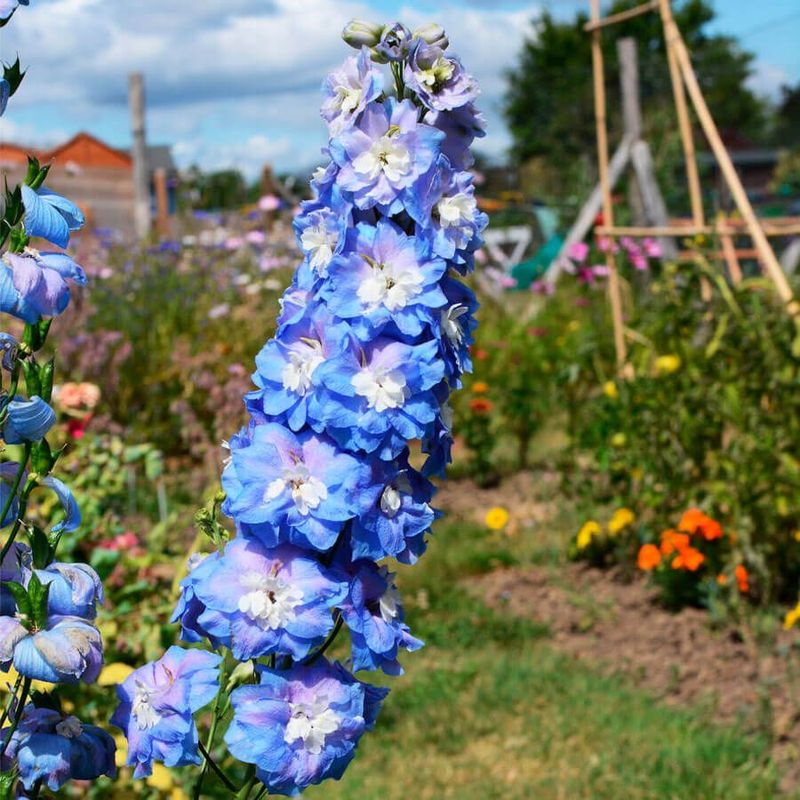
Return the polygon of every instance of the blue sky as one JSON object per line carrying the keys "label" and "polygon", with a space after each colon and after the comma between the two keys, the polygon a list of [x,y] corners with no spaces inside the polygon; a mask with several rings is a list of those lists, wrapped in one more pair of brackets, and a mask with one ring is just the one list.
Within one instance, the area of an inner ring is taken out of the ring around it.
{"label": "blue sky", "polygon": [[[129,144],[125,77],[133,68],[144,71],[149,99],[148,132],[150,142],[171,143],[182,166],[195,161],[207,168],[238,166],[252,176],[266,160],[280,170],[313,166],[324,143],[324,128],[317,114],[319,83],[324,73],[349,53],[336,34],[349,18],[402,19],[412,25],[435,19],[446,26],[453,46],[481,82],[490,132],[483,145],[488,154],[500,157],[509,143],[500,112],[504,70],[512,65],[536,9],[545,8],[566,19],[588,6],[588,0],[461,0],[205,0],[31,0],[0,33],[0,58],[10,60],[19,51],[30,73],[0,124],[0,138],[36,145],[53,144],[84,128],[122,148]],[[800,81],[800,3],[796,0],[716,0],[715,31],[741,35],[743,45],[759,57],[752,86],[773,97],[782,83]]]}

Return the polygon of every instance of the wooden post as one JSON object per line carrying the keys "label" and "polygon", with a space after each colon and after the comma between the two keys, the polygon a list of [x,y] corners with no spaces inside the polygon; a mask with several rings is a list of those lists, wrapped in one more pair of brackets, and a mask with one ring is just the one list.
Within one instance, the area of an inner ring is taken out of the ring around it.
{"label": "wooden post", "polygon": [[670,20],[667,25],[666,32],[669,47],[670,41],[688,92],[698,118],[718,163],[722,174],[751,237],[759,258],[775,285],[781,299],[787,304],[789,312],[794,316],[800,315],[800,309],[781,267],[756,216],[710,113],[695,75],[686,46],[674,21]]}
{"label": "wooden post", "polygon": [[139,73],[132,73],[129,77],[129,103],[133,144],[132,149],[133,168],[134,202],[133,214],[135,235],[139,239],[143,239],[149,234],[151,223],[151,215],[149,181],[147,161],[145,123],[145,104],[143,74]]}
{"label": "wooden post", "polygon": [[704,215],[700,183],[696,160],[692,128],[683,84],[674,46],[674,38],[669,31],[677,29],[672,15],[671,0],[659,0],[660,14],[664,30],[668,64],[684,154],[685,166],[690,196],[692,215],[695,225],[704,225]]}
{"label": "wooden post", "polygon": [[[608,172],[608,137],[606,117],[606,104],[604,80],[604,69],[600,28],[595,28],[592,32],[592,58],[595,112],[598,147],[598,169],[602,195],[603,223],[609,226],[613,225],[613,211]],[[620,370],[624,366],[626,355],[622,314],[622,306],[619,281],[615,258],[610,246],[606,254],[606,261],[609,272],[608,279],[608,290],[611,309],[617,365]],[[599,0],[591,0],[591,18],[593,23],[597,23],[600,18]]]}
{"label": "wooden post", "polygon": [[163,168],[157,168],[154,173],[154,180],[155,188],[157,213],[156,218],[157,230],[162,237],[167,237],[170,231],[169,218],[169,202],[167,182],[167,171]]}

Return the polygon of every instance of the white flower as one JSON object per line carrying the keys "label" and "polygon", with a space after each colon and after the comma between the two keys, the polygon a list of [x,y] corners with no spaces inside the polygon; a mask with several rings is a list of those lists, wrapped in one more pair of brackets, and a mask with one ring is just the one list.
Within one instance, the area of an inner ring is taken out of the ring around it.
{"label": "white flower", "polygon": [[239,598],[238,609],[264,629],[275,630],[296,619],[295,607],[302,603],[303,593],[300,589],[287,584],[275,575],[265,574],[255,571],[247,571],[240,579],[240,586],[250,590]]}
{"label": "white flower", "polygon": [[313,704],[299,703],[289,703],[291,717],[287,725],[284,735],[284,740],[290,744],[302,738],[305,750],[312,755],[320,754],[324,745],[326,736],[338,730],[340,726],[340,717],[332,710],[328,706],[325,698],[319,698]]}
{"label": "white flower", "polygon": [[402,407],[409,393],[404,375],[398,370],[374,370],[368,367],[354,375],[351,382],[357,394],[367,398],[369,408],[373,408],[379,413],[388,409]]}

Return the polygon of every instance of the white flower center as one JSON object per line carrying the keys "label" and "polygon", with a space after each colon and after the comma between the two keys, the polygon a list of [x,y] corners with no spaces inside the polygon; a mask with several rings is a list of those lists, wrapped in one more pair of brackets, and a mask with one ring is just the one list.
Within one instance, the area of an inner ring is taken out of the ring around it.
{"label": "white flower center", "polygon": [[265,499],[268,503],[280,496],[286,489],[290,490],[293,502],[301,515],[307,516],[311,509],[317,508],[328,496],[327,488],[321,480],[311,475],[307,467],[301,462],[290,468],[285,468],[281,477],[275,479],[269,484],[265,493]]}
{"label": "white flower center", "polygon": [[303,339],[289,346],[289,360],[282,369],[281,377],[284,388],[304,397],[312,385],[312,376],[317,367],[324,362],[325,358],[322,352],[322,345],[318,340]]}
{"label": "white flower center", "polygon": [[380,567],[380,574],[387,582],[387,588],[379,600],[379,607],[382,619],[387,623],[390,623],[398,617],[400,613],[400,595],[394,580],[397,574],[389,572],[385,566]]}
{"label": "white flower center", "polygon": [[375,370],[366,367],[352,377],[351,382],[357,394],[367,398],[369,408],[373,408],[379,413],[391,408],[401,407],[405,402],[408,392],[404,375],[398,370]]}
{"label": "white flower center", "polygon": [[382,171],[390,182],[397,182],[411,171],[412,163],[408,149],[389,135],[384,135],[373,143],[370,148],[357,156],[352,163],[355,171],[374,182]]}
{"label": "white flower center", "polygon": [[380,499],[380,506],[382,513],[391,518],[395,517],[400,509],[402,500],[401,495],[397,488],[390,484],[385,487]]}
{"label": "white flower center", "polygon": [[443,332],[453,345],[460,345],[463,339],[464,332],[459,322],[460,317],[468,312],[468,308],[461,304],[454,304],[446,310],[441,312],[440,319]]}
{"label": "white flower center", "polygon": [[369,275],[358,287],[357,294],[362,303],[372,310],[382,304],[391,312],[404,308],[410,300],[421,293],[424,277],[418,268],[413,265],[380,264],[370,261],[371,268]]}
{"label": "white flower center", "polygon": [[302,740],[305,750],[309,753],[315,755],[320,754],[325,743],[326,737],[340,728],[340,716],[328,707],[326,698],[320,698],[312,704],[290,702],[289,707],[291,716],[287,724],[283,739],[290,744],[298,740]]}
{"label": "white flower center", "polygon": [[137,680],[136,683],[134,697],[132,705],[132,712],[139,730],[148,730],[152,728],[159,722],[161,718],[159,714],[153,707],[151,703],[151,697],[154,691],[150,689],[143,683]]}
{"label": "white flower center", "polygon": [[242,587],[250,590],[240,598],[238,605],[239,610],[255,622],[263,629],[275,630],[296,619],[295,607],[302,603],[303,594],[301,590],[286,583],[276,576],[255,571],[248,571],[243,574],[239,582]]}
{"label": "white flower center", "polygon": [[362,89],[358,86],[344,84],[336,85],[334,102],[337,107],[346,114],[352,114],[358,107],[362,98]]}
{"label": "white flower center", "polygon": [[474,222],[477,205],[474,196],[463,193],[459,193],[450,197],[442,197],[437,204],[437,210],[442,228],[457,227]]}
{"label": "white flower center", "polygon": [[422,84],[430,88],[435,88],[442,85],[451,79],[455,68],[453,62],[441,55],[429,68],[417,71],[416,74],[417,80]]}
{"label": "white flower center", "polygon": [[63,719],[63,720],[56,724],[55,729],[56,733],[66,738],[71,739],[78,737],[83,733],[83,726],[80,720],[75,717],[70,715]]}
{"label": "white flower center", "polygon": [[311,267],[323,277],[327,275],[327,269],[339,240],[339,233],[334,230],[329,230],[324,220],[315,225],[306,228],[301,235],[300,239],[302,248],[310,257],[309,262]]}

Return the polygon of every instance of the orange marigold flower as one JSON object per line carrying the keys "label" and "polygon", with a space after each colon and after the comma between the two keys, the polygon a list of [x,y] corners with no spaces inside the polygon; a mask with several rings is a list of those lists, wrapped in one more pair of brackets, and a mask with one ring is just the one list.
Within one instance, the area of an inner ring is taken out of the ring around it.
{"label": "orange marigold flower", "polygon": [[469,405],[470,409],[477,414],[489,414],[493,409],[494,405],[490,400],[480,397],[470,399]]}
{"label": "orange marigold flower", "polygon": [[661,537],[661,543],[660,550],[663,555],[669,555],[676,551],[679,552],[688,547],[690,540],[688,534],[679,532],[673,529],[669,529],[662,532]]}
{"label": "orange marigold flower", "polygon": [[691,572],[696,572],[704,562],[705,558],[704,554],[695,548],[691,547],[686,547],[681,549],[672,561],[671,565],[673,569],[685,569]]}
{"label": "orange marigold flower", "polygon": [[472,392],[475,394],[483,394],[489,391],[489,386],[484,382],[475,382],[472,387]]}
{"label": "orange marigold flower", "polygon": [[739,591],[743,594],[749,593],[749,574],[745,566],[740,564],[735,568],[734,573]]}
{"label": "orange marigold flower", "polygon": [[727,584],[728,579],[726,575],[723,573],[721,573],[717,576],[716,580],[718,584],[718,585],[723,586]]}
{"label": "orange marigold flower", "polygon": [[699,534],[708,541],[721,538],[723,534],[720,524],[699,509],[695,508],[690,508],[682,516],[678,526],[680,530],[692,534]]}
{"label": "orange marigold flower", "polygon": [[661,554],[658,547],[653,544],[645,544],[639,549],[637,560],[637,565],[641,570],[650,571],[657,567],[661,562]]}

